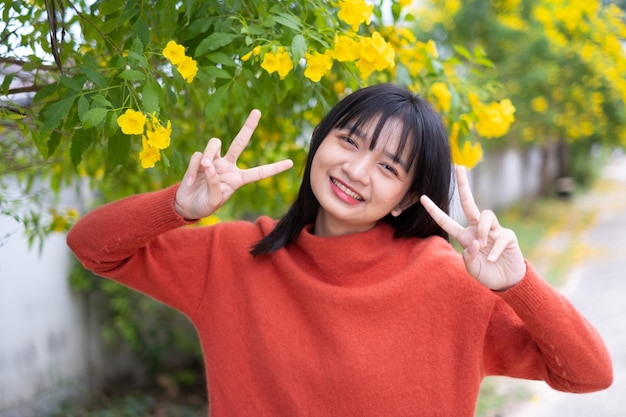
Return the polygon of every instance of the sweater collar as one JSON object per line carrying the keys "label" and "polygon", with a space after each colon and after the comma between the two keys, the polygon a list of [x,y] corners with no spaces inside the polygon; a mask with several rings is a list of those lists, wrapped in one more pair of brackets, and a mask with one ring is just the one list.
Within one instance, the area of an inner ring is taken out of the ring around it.
{"label": "sweater collar", "polygon": [[331,237],[322,237],[313,235],[311,226],[305,227],[289,250],[297,257],[300,266],[319,279],[334,285],[349,286],[358,286],[369,285],[383,280],[389,277],[390,269],[394,269],[398,266],[394,259],[398,257],[398,245],[400,241],[407,242],[407,239],[394,238],[393,228],[387,224],[381,222],[371,229],[367,231]]}

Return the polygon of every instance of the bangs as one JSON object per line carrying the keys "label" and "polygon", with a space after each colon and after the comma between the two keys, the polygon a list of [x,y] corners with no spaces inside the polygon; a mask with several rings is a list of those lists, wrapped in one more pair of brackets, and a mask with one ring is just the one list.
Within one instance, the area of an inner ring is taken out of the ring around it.
{"label": "bangs", "polygon": [[[357,104],[340,118],[335,127],[348,130],[351,135],[357,134],[369,143],[369,149],[373,150],[378,144],[380,139],[384,140],[383,131],[397,131],[401,129],[397,147],[393,153],[393,161],[402,165],[408,173],[420,153],[423,135],[423,129],[419,113],[412,111],[413,106],[406,106],[406,103],[399,103],[395,100],[389,100],[390,103],[369,103],[365,100],[361,103]],[[376,125],[371,135],[364,135],[363,132],[367,131],[373,121],[376,121]]]}

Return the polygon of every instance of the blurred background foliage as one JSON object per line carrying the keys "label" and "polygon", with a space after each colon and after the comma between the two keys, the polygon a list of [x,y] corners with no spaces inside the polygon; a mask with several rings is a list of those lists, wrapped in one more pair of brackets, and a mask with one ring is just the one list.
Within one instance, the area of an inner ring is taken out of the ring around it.
{"label": "blurred background foliage", "polygon": [[[242,188],[216,215],[201,221],[202,225],[237,218],[253,219],[260,214],[280,216],[296,195],[311,132],[327,111],[345,94],[372,83],[394,82],[426,96],[440,112],[448,129],[455,162],[471,167],[480,162],[484,150],[532,146],[560,150],[560,175],[588,181],[587,162],[592,146],[624,146],[626,139],[624,101],[626,94],[626,57],[623,46],[626,29],[620,2],[548,0],[396,0],[392,1],[254,0],[96,0],[3,0],[0,10],[0,153],[0,215],[12,216],[22,225],[32,243],[43,244],[49,233],[66,231],[84,210],[128,195],[159,189],[179,182],[191,153],[203,149],[210,137],[221,137],[226,148],[253,107],[262,110],[263,118],[240,162],[242,168],[290,157],[296,164],[292,171]],[[142,328],[135,319],[162,308],[120,287],[89,278],[83,271],[73,274],[74,288],[101,295],[109,301],[110,331],[123,336],[153,369],[159,366],[162,348],[180,337],[158,334],[156,324]],[[134,134],[123,134],[119,118],[130,109],[152,121]],[[147,136],[159,126],[166,129],[167,145],[156,149]],[[186,68],[164,50],[171,41],[184,52]],[[154,150],[154,167],[145,169],[146,150]],[[60,198],[68,191],[79,198]]]}
{"label": "blurred background foliage", "polygon": [[[550,0],[425,0],[418,15],[428,17],[419,20],[421,33],[441,43],[459,44],[467,48],[482,46],[498,70],[493,76],[503,85],[516,108],[516,120],[504,141],[492,142],[495,147],[537,146],[546,151],[556,147],[559,156],[558,177],[573,176],[581,185],[590,182],[590,151],[596,145],[607,147],[623,147],[626,143],[626,112],[624,106],[626,95],[626,56],[624,49],[626,30],[622,8],[625,2]],[[550,184],[546,181],[543,188],[547,192]]]}

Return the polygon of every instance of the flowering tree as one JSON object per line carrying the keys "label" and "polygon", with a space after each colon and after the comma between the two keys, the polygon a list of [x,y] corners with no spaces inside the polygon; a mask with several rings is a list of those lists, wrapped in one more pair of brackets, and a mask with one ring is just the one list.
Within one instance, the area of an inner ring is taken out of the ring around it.
{"label": "flowering tree", "polygon": [[[623,47],[626,30],[623,13],[616,5],[596,0],[577,2],[562,0],[540,0],[536,1],[512,0],[491,1],[485,0],[432,0],[424,3],[422,29],[443,35],[448,40],[470,48],[479,46],[485,49],[499,71],[498,78],[506,88],[515,104],[517,121],[507,138],[509,147],[514,139],[521,145],[528,143],[541,147],[546,153],[558,149],[560,153],[558,176],[575,175],[579,181],[589,181],[590,148],[597,144],[613,147],[626,145],[626,114],[624,104],[626,97],[626,53]],[[549,191],[554,178],[544,177],[544,190]]]}
{"label": "flowering tree", "polygon": [[[88,181],[104,200],[162,187],[179,179],[192,151],[201,150],[211,135],[229,142],[251,108],[259,108],[264,116],[252,142],[240,159],[242,165],[290,157],[298,164],[303,161],[309,134],[322,115],[343,95],[368,84],[384,82],[400,83],[429,98],[437,107],[448,125],[455,162],[473,167],[483,155],[479,138],[503,136],[514,119],[512,102],[493,93],[494,82],[484,75],[492,65],[480,48],[471,52],[461,47],[444,58],[433,41],[422,35],[422,42],[411,29],[414,18],[406,0],[393,1],[386,9],[382,3],[359,0],[278,2],[272,5],[260,0],[240,2],[151,0],[140,4],[134,0],[53,2],[19,0],[5,5],[0,53],[2,134],[2,147],[23,147],[15,160],[3,162],[3,171],[17,173],[27,187],[37,181],[56,191],[79,180]],[[282,213],[299,183],[297,168],[295,174],[287,174],[249,186],[236,195],[219,214],[223,218]],[[56,207],[44,221],[40,209],[23,218],[31,230],[63,230],[77,214],[75,209]],[[1,209],[10,213],[10,201],[4,199]]]}

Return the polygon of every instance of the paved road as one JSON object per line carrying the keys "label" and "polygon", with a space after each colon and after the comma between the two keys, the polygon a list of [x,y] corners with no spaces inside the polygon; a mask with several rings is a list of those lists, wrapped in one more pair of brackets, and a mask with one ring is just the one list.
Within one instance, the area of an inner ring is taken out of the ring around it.
{"label": "paved road", "polygon": [[569,394],[557,392],[548,388],[544,383],[535,382],[525,383],[533,394],[532,399],[515,410],[503,414],[504,417],[626,417],[626,157],[621,156],[614,159],[604,172],[604,177],[599,186],[577,203],[583,205],[582,209],[592,209],[596,214],[596,219],[592,226],[580,234],[580,243],[585,250],[580,251],[582,258],[572,270],[562,291],[594,325],[604,338],[613,359],[615,379],[613,385],[605,391],[587,394]]}

